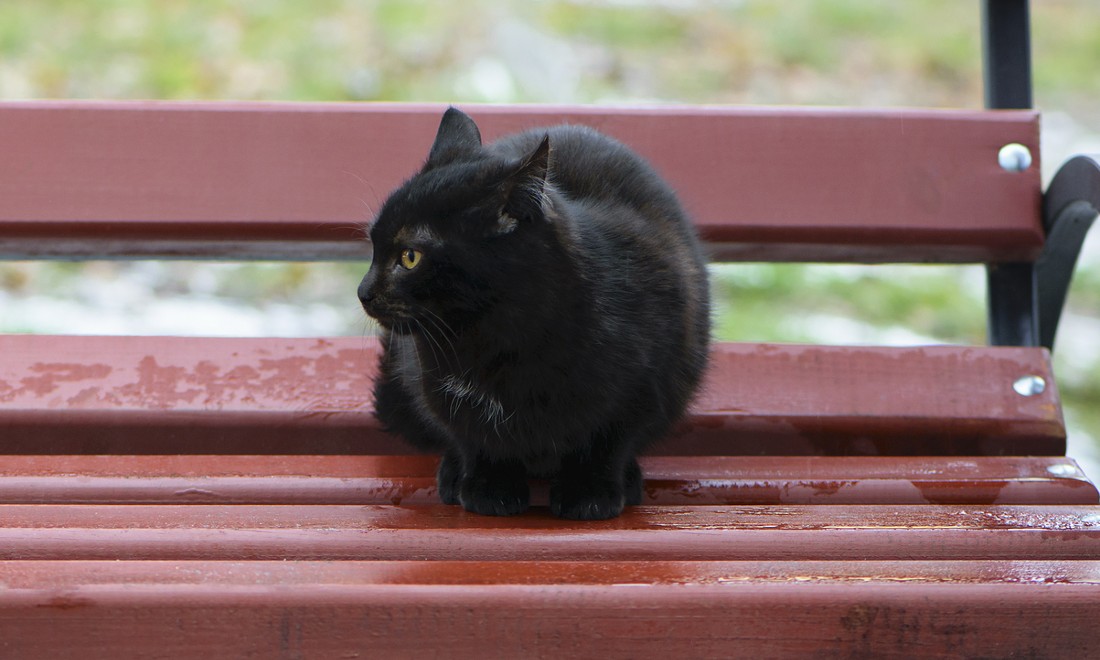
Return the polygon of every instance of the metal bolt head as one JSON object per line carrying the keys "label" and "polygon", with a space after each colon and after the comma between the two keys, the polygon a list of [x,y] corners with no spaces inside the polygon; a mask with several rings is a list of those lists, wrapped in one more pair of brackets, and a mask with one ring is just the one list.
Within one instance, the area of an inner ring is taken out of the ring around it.
{"label": "metal bolt head", "polygon": [[1030,150],[1024,145],[1017,143],[1011,143],[1002,147],[998,153],[998,160],[1000,167],[1007,171],[1014,172],[1022,172],[1026,170],[1031,166],[1032,158]]}
{"label": "metal bolt head", "polygon": [[1048,473],[1058,476],[1071,476],[1077,474],[1077,471],[1071,465],[1064,463],[1058,463],[1047,467]]}
{"label": "metal bolt head", "polygon": [[1016,380],[1013,384],[1013,388],[1019,395],[1027,397],[1034,396],[1043,393],[1046,387],[1045,381],[1042,377],[1035,375],[1027,375]]}

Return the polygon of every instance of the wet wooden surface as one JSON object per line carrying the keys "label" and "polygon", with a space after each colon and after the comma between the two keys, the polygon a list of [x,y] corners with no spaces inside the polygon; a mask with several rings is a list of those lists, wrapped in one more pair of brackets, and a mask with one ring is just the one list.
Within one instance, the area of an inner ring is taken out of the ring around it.
{"label": "wet wooden surface", "polygon": [[[123,456],[79,455],[71,456],[0,456],[0,504],[92,503],[114,504],[437,504],[435,477],[438,458],[427,456],[321,456],[219,455]],[[1059,457],[698,457],[655,456],[642,458],[645,503],[661,505],[773,504],[1089,504],[1100,502],[1096,489],[1072,459]],[[544,482],[533,483],[532,502],[545,506],[548,488]]]}
{"label": "wet wooden surface", "polygon": [[[0,140],[6,155],[0,162],[0,254],[9,257],[79,257],[148,254],[178,257],[259,257],[293,259],[368,258],[362,227],[390,190],[422,166],[444,105],[100,102],[34,102],[0,103]],[[486,140],[523,128],[565,122],[592,125],[626,142],[652,162],[677,190],[716,258],[751,261],[1018,261],[1034,259],[1041,247],[1038,115],[1032,111],[904,110],[785,108],[619,108],[523,106],[464,106],[480,124]],[[1023,173],[1007,172],[996,163],[999,148],[1013,141],[1029,147],[1035,163]]]}
{"label": "wet wooden surface", "polygon": [[[163,454],[168,453],[385,454],[406,453],[408,448],[379,429],[370,403],[379,346],[370,338],[296,339],[34,336],[0,335],[0,429],[0,451],[7,453]],[[1065,447],[1065,428],[1047,352],[1035,348],[934,346],[910,348],[814,346],[718,343],[713,346],[711,365],[696,402],[683,423],[652,453],[703,455],[1062,455]],[[1040,395],[1022,396],[1012,385],[1025,376],[1040,376],[1048,385]]]}
{"label": "wet wooden surface", "polygon": [[1094,559],[1100,556],[1100,507],[1061,505],[1003,506],[923,505],[846,505],[642,506],[628,509],[619,519],[596,522],[561,521],[539,507],[519,517],[497,518],[469,514],[457,506],[319,505],[1,505],[0,510],[0,559],[291,560],[417,560],[514,561],[609,560],[1010,559]]}
{"label": "wet wooden surface", "polygon": [[870,560],[866,561],[798,560],[693,561],[672,559],[653,561],[417,561],[191,561],[163,562],[74,560],[69,562],[0,560],[5,587],[12,590],[87,588],[153,585],[189,587],[224,586],[227,592],[248,587],[287,585],[364,587],[388,585],[454,586],[557,585],[583,586],[618,585],[706,585],[793,582],[828,582],[856,584],[865,582],[1053,585],[1100,584],[1100,560]]}
{"label": "wet wooden surface", "polygon": [[1098,649],[1095,635],[1084,622],[1100,617],[1100,562],[764,562],[601,563],[309,562],[1,562],[0,573],[8,587],[0,590],[0,625],[9,633],[0,644],[13,657],[86,657],[86,652],[209,657],[437,657],[444,648],[449,657],[509,656],[514,657],[684,657],[849,657],[873,654],[877,657],[1088,657]]}
{"label": "wet wooden surface", "polygon": [[439,657],[513,656],[518,657],[761,657],[1090,657],[1100,651],[1100,642],[1091,623],[1100,618],[1100,561],[1055,559],[788,561],[771,557],[749,561],[408,561],[0,561],[0,647],[11,657],[85,658],[89,648],[112,657]]}

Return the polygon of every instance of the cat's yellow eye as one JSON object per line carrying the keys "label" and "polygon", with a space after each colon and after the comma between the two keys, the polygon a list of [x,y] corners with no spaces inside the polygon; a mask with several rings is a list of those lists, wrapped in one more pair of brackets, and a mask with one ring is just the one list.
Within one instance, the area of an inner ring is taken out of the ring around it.
{"label": "cat's yellow eye", "polygon": [[423,256],[421,250],[411,249],[403,249],[400,254],[400,262],[403,267],[408,270],[411,270],[419,264]]}

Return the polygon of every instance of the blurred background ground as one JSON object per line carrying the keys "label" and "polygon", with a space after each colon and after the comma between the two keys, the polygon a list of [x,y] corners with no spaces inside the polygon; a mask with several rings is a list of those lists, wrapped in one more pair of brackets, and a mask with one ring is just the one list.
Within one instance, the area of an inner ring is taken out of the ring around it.
{"label": "blurred background ground", "polygon": [[[445,1],[136,0],[7,0],[0,4],[0,99],[239,99],[315,101],[782,104],[957,107],[978,108],[982,105],[978,2],[954,0],[891,3],[857,0],[768,2],[763,0]],[[353,293],[367,264],[218,264],[183,262],[0,262],[0,332],[258,336],[359,335],[372,332]],[[983,343],[985,339],[984,273],[977,267],[773,265],[744,263],[713,268],[718,339],[865,344]],[[1032,3],[1035,100],[1043,115],[1042,169],[1046,181],[1071,153],[1100,152],[1100,7],[1096,0],[1044,0]],[[1086,245],[1058,339],[1055,365],[1071,428],[1071,455],[1085,458],[1094,477],[1100,472],[1100,300],[1100,233],[1097,228]]]}

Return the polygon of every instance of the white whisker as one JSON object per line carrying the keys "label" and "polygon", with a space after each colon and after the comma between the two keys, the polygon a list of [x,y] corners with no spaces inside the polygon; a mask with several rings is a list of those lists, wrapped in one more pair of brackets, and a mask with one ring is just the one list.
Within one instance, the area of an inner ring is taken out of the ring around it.
{"label": "white whisker", "polygon": [[[458,353],[454,346],[454,341],[449,334],[453,336],[453,334],[444,329],[447,325],[440,318],[429,310],[424,309],[430,316],[418,321],[428,338],[435,343],[446,360],[446,364],[440,364],[445,367],[450,371],[455,371],[459,368],[460,364]],[[427,328],[423,321],[428,321],[439,334],[441,336],[437,337]],[[454,364],[450,363],[453,356]],[[442,322],[443,327],[439,326]]]}

